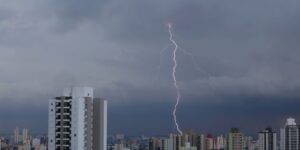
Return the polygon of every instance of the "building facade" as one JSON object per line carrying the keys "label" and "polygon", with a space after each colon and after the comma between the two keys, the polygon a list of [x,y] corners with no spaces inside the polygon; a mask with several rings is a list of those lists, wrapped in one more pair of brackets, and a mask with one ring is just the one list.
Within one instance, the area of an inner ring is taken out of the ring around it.
{"label": "building facade", "polygon": [[299,150],[300,148],[299,146],[300,142],[299,134],[300,130],[299,125],[297,125],[294,118],[288,118],[286,122],[285,127],[280,130],[280,149],[283,150]]}
{"label": "building facade", "polygon": [[14,131],[14,143],[17,144],[19,143],[19,128],[15,128]]}
{"label": "building facade", "polygon": [[233,127],[227,137],[227,148],[225,149],[230,150],[244,150],[245,145],[244,142],[244,135],[238,130],[240,129],[234,128]]}
{"label": "building facade", "polygon": [[269,127],[264,130],[258,133],[258,150],[277,150],[277,135],[274,131],[273,133],[272,129]]}
{"label": "building facade", "polygon": [[74,88],[68,88],[64,89],[63,96],[57,97],[49,101],[49,123],[48,132],[49,136],[48,143],[48,149],[51,150],[107,150],[106,142],[107,144],[107,100],[102,99],[93,97],[93,88],[87,87],[76,87]]}

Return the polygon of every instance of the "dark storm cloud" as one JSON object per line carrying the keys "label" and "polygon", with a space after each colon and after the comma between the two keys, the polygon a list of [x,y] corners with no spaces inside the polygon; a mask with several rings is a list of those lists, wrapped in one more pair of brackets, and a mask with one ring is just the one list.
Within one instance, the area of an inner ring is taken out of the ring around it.
{"label": "dark storm cloud", "polygon": [[55,18],[55,24],[54,29],[56,29],[55,31],[59,32],[63,32],[75,29],[80,24],[85,21],[89,21],[91,20],[95,21],[100,20],[101,16],[102,8],[106,6],[107,0],[92,0],[82,1],[78,0],[72,1],[63,1],[56,0],[52,1],[48,1],[48,3],[45,3],[46,10],[50,11],[46,13],[50,16]]}
{"label": "dark storm cloud", "polygon": [[[115,0],[84,0],[74,0],[70,1],[50,0],[43,1],[33,0],[13,2],[8,0],[4,0],[0,8],[0,100],[23,105],[26,112],[32,103],[46,109],[47,99],[60,94],[63,87],[87,85],[95,87],[97,96],[105,97],[111,101],[111,114],[118,113],[116,107],[122,111],[122,115],[131,114],[132,122],[142,122],[143,116],[138,113],[148,113],[149,121],[154,121],[159,113],[159,121],[166,120],[166,127],[162,127],[160,131],[166,131],[172,123],[168,123],[171,119],[168,115],[173,104],[175,94],[172,85],[171,71],[172,65],[171,51],[173,47],[168,40],[167,23],[172,22],[174,29],[174,37],[180,46],[177,75],[182,92],[182,99],[185,104],[180,111],[181,118],[187,118],[187,123],[182,123],[185,128],[196,126],[204,122],[204,129],[214,121],[229,118],[237,112],[242,112],[226,124],[226,128],[235,123],[239,125],[236,120],[254,120],[257,112],[266,113],[262,118],[273,117],[272,121],[276,121],[277,117],[287,117],[285,111],[298,116],[296,109],[288,110],[290,103],[296,104],[299,98],[300,82],[299,57],[300,17],[299,2],[291,0],[256,0],[246,1],[232,0],[226,1],[212,0],[190,1],[172,0],[154,0],[150,1],[132,0],[121,1]],[[207,106],[210,110],[214,110],[210,116],[200,115],[194,125],[188,116],[192,110],[197,114],[208,114],[209,110],[203,106]],[[120,118],[112,118],[111,122],[119,124],[125,116]],[[120,132],[135,125],[125,123],[124,129],[116,129]],[[249,111],[244,112],[245,105],[253,101],[253,105],[249,105]],[[151,114],[152,107],[143,111],[152,102],[155,113]],[[134,112],[128,107],[136,107],[138,112]],[[229,108],[230,104],[242,109]],[[224,108],[237,111],[228,113]],[[218,116],[226,111],[228,116]],[[267,106],[265,111],[260,105]],[[272,115],[272,109],[278,110]],[[35,107],[34,111],[41,111]],[[184,54],[183,49],[189,52]],[[155,129],[151,127],[150,132]],[[166,47],[165,51],[161,52]]]}
{"label": "dark storm cloud", "polygon": [[6,9],[1,8],[3,9],[0,9],[0,21],[3,21],[10,18],[14,16],[13,12],[10,11]]}
{"label": "dark storm cloud", "polygon": [[[272,126],[276,132],[279,132],[279,128],[284,126],[285,118],[292,116],[299,120],[300,115],[298,108],[299,102],[295,99],[291,99],[271,97],[270,99],[261,99],[261,97],[244,97],[227,97],[228,99],[222,102],[196,101],[193,103],[183,101],[179,107],[178,112],[178,120],[183,130],[187,130],[191,128],[198,132],[203,133],[224,134],[232,127],[239,127],[242,132],[255,136],[258,131],[263,129],[268,126]],[[118,133],[122,132],[126,134],[134,134],[138,135],[143,134],[150,135],[162,133],[167,134],[175,131],[175,129],[170,112],[173,108],[170,106],[174,104],[170,101],[164,102],[138,102],[120,107],[111,107],[109,112],[110,114],[110,123],[112,127],[110,130],[111,133]],[[112,126],[115,124],[121,124],[121,126]],[[134,128],[134,130],[127,130]]]}

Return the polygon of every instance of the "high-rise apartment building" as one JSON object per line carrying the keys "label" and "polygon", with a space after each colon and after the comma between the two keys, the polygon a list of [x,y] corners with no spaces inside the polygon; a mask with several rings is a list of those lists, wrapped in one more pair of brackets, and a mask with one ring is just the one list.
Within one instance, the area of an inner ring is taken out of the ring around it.
{"label": "high-rise apartment building", "polygon": [[180,147],[180,150],[197,150],[197,147],[192,147],[190,143],[188,142],[186,142],[183,147]]}
{"label": "high-rise apartment building", "polygon": [[300,146],[300,140],[299,135],[300,129],[298,125],[296,123],[294,118],[288,118],[286,122],[285,127],[280,130],[280,149],[283,150],[298,150],[300,149],[299,144]]}
{"label": "high-rise apartment building", "polygon": [[76,87],[74,88],[68,88],[64,89],[63,95],[50,100],[49,103],[49,124],[48,131],[49,129],[48,149],[51,150],[107,150],[107,100],[102,99],[93,97],[93,88],[87,87]]}
{"label": "high-rise apartment building", "polygon": [[221,136],[217,136],[215,140],[214,149],[219,150],[224,150],[225,148],[226,139],[222,136],[224,135],[219,135]]}
{"label": "high-rise apartment building", "polygon": [[172,137],[168,138],[155,138],[153,137],[149,139],[148,148],[148,150],[173,150],[173,139]]}
{"label": "high-rise apartment building", "polygon": [[258,150],[277,150],[277,135],[274,131],[273,133],[272,129],[269,127],[264,130],[258,133]]}
{"label": "high-rise apartment building", "polygon": [[207,144],[207,135],[202,134],[198,134],[191,131],[193,130],[190,130],[188,134],[188,140],[189,138],[188,142],[192,145],[190,146],[195,147],[198,149],[196,150],[206,150]]}
{"label": "high-rise apartment building", "polygon": [[165,139],[164,141],[161,141],[165,143],[163,145],[168,147],[164,147],[164,149],[171,150],[197,150],[203,148],[203,150],[204,150],[205,142],[205,136],[203,135],[199,135],[190,131],[187,133],[182,134],[184,135],[174,134],[170,134],[169,139]]}
{"label": "high-rise apartment building", "polygon": [[181,135],[174,134],[170,134],[170,138],[172,142],[171,141],[172,145],[172,150],[180,150],[181,147],[183,147],[185,142],[183,136]]}
{"label": "high-rise apartment building", "polygon": [[22,130],[22,139],[23,143],[25,143],[29,140],[28,137],[28,128],[27,130],[26,128]]}
{"label": "high-rise apartment building", "polygon": [[205,150],[206,146],[206,135],[202,134],[201,134],[197,136],[196,140],[196,144],[197,150]]}
{"label": "high-rise apartment building", "polygon": [[160,141],[161,143],[160,139],[154,138],[150,138],[149,141],[149,150],[160,150],[161,148],[161,144]]}
{"label": "high-rise apartment building", "polygon": [[205,150],[213,150],[214,146],[214,142],[213,135],[211,134],[207,134],[205,142]]}
{"label": "high-rise apartment building", "polygon": [[172,145],[170,144],[171,140],[167,138],[163,138],[159,140],[161,141],[160,142],[161,146],[159,147],[161,147],[160,150],[170,150],[171,148],[172,147],[168,147]]}
{"label": "high-rise apartment building", "polygon": [[17,144],[19,143],[19,128],[15,128],[14,131],[14,143]]}
{"label": "high-rise apartment building", "polygon": [[240,132],[238,128],[232,128],[230,132],[227,137],[227,150],[244,150],[244,135]]}
{"label": "high-rise apartment building", "polygon": [[253,137],[249,136],[245,136],[244,139],[244,146],[245,150],[258,150],[259,149],[258,146],[259,146],[257,141],[259,140],[254,140]]}

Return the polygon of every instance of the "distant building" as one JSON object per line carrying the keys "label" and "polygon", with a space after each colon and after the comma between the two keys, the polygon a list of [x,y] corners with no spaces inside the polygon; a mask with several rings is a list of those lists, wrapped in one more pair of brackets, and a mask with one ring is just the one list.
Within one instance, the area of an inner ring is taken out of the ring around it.
{"label": "distant building", "polygon": [[172,150],[180,150],[180,148],[184,146],[184,139],[182,135],[172,134],[170,134],[170,138],[172,142],[171,141],[172,145]]}
{"label": "distant building", "polygon": [[171,150],[171,146],[170,148],[171,144],[171,140],[167,138],[163,138],[161,139],[160,140],[160,150]]}
{"label": "distant building", "polygon": [[27,130],[26,128],[22,130],[22,139],[23,143],[25,143],[29,140],[28,137],[28,128]]}
{"label": "distant building", "polygon": [[32,141],[32,146],[35,147],[41,145],[41,140],[37,138],[34,138]]}
{"label": "distant building", "polygon": [[214,146],[214,140],[212,134],[207,134],[205,141],[205,150],[213,150]]}
{"label": "distant building", "polygon": [[49,101],[49,130],[48,149],[51,150],[61,149],[66,150],[107,150],[107,101],[102,99],[96,98],[93,97],[93,89],[89,87],[76,87],[74,88],[66,88],[64,91],[63,96],[57,97]]}
{"label": "distant building", "polygon": [[286,122],[285,127],[280,130],[280,149],[283,150],[298,150],[300,149],[299,144],[300,146],[300,141],[299,135],[300,137],[299,131],[300,133],[299,127],[296,123],[294,118],[288,118]]}
{"label": "distant building", "polygon": [[25,143],[27,144],[20,145],[18,146],[18,150],[31,150],[31,146],[30,143]]}
{"label": "distant building", "polygon": [[253,140],[253,137],[249,136],[247,136],[243,139],[245,139],[244,142],[245,146],[245,150],[258,150],[258,146],[257,141]]}
{"label": "distant building", "polygon": [[[164,150],[167,146],[167,150],[206,150],[208,146],[211,149],[213,149],[213,139],[211,135],[197,134],[191,131],[191,130],[182,135],[174,134],[170,134],[169,139],[165,139],[161,146],[165,146],[160,150]],[[166,144],[163,144],[164,143]]]}
{"label": "distant building", "polygon": [[17,144],[19,143],[19,128],[15,128],[14,131],[14,143]]}
{"label": "distant building", "polygon": [[199,134],[201,135],[197,135],[196,140],[196,144],[197,150],[205,150],[206,146],[206,136],[203,134]]}
{"label": "distant building", "polygon": [[[170,138],[153,138],[153,137],[149,139],[148,150],[173,150],[172,141]],[[133,149],[132,147],[131,149]]]}
{"label": "distant building", "polygon": [[20,131],[18,127],[14,129],[14,135],[13,139],[14,137],[13,141],[14,139],[14,144],[16,144],[16,145],[20,143],[26,144],[30,140],[28,134],[28,129],[24,128],[23,130],[22,128],[22,134],[20,134]]}
{"label": "distant building", "polygon": [[115,144],[113,149],[116,150],[124,150],[125,149],[123,145],[124,144]]}
{"label": "distant building", "polygon": [[273,133],[272,129],[269,127],[264,130],[258,133],[258,150],[277,150],[277,135],[274,131]]}
{"label": "distant building", "polygon": [[160,150],[161,149],[160,144],[161,146],[160,141],[160,140],[156,138],[150,138],[149,141],[149,150]]}
{"label": "distant building", "polygon": [[189,142],[186,142],[182,148],[181,146],[179,150],[197,150],[197,147],[192,147]]}
{"label": "distant building", "polygon": [[222,136],[224,135],[219,135],[221,136],[217,136],[217,138],[215,140],[214,149],[219,150],[224,150],[225,149],[226,141],[226,139]]}
{"label": "distant building", "polygon": [[238,128],[233,128],[229,131],[231,132],[227,135],[227,150],[244,150],[244,135],[240,132]]}
{"label": "distant building", "polygon": [[186,142],[190,143],[191,148],[192,147],[196,147],[197,149],[198,150],[205,150],[206,146],[206,141],[207,143],[206,138],[207,140],[206,135],[202,134],[199,134],[192,131],[194,130],[189,129],[185,135],[184,142],[185,144]]}
{"label": "distant building", "polygon": [[41,144],[43,145],[37,145],[33,147],[34,149],[35,150],[46,150],[47,149],[45,145]]}

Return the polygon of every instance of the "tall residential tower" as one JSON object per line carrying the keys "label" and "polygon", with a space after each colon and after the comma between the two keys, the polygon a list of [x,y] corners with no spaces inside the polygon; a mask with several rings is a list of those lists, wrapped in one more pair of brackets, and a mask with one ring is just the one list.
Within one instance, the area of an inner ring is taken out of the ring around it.
{"label": "tall residential tower", "polygon": [[64,89],[63,95],[50,100],[49,103],[49,123],[48,132],[49,136],[48,143],[48,149],[51,150],[107,150],[107,100],[102,99],[93,97],[93,88],[87,87],[76,87],[74,88],[68,88]]}
{"label": "tall residential tower", "polygon": [[238,128],[232,128],[230,132],[227,137],[227,150],[244,150],[244,135],[240,132]]}
{"label": "tall residential tower", "polygon": [[300,133],[300,129],[299,125],[297,125],[294,118],[288,118],[286,122],[285,127],[280,130],[280,149],[283,150],[299,150],[300,148],[300,137],[299,139]]}
{"label": "tall residential tower", "polygon": [[273,133],[272,129],[269,127],[264,130],[258,133],[258,150],[277,150],[277,135],[274,131]]}

